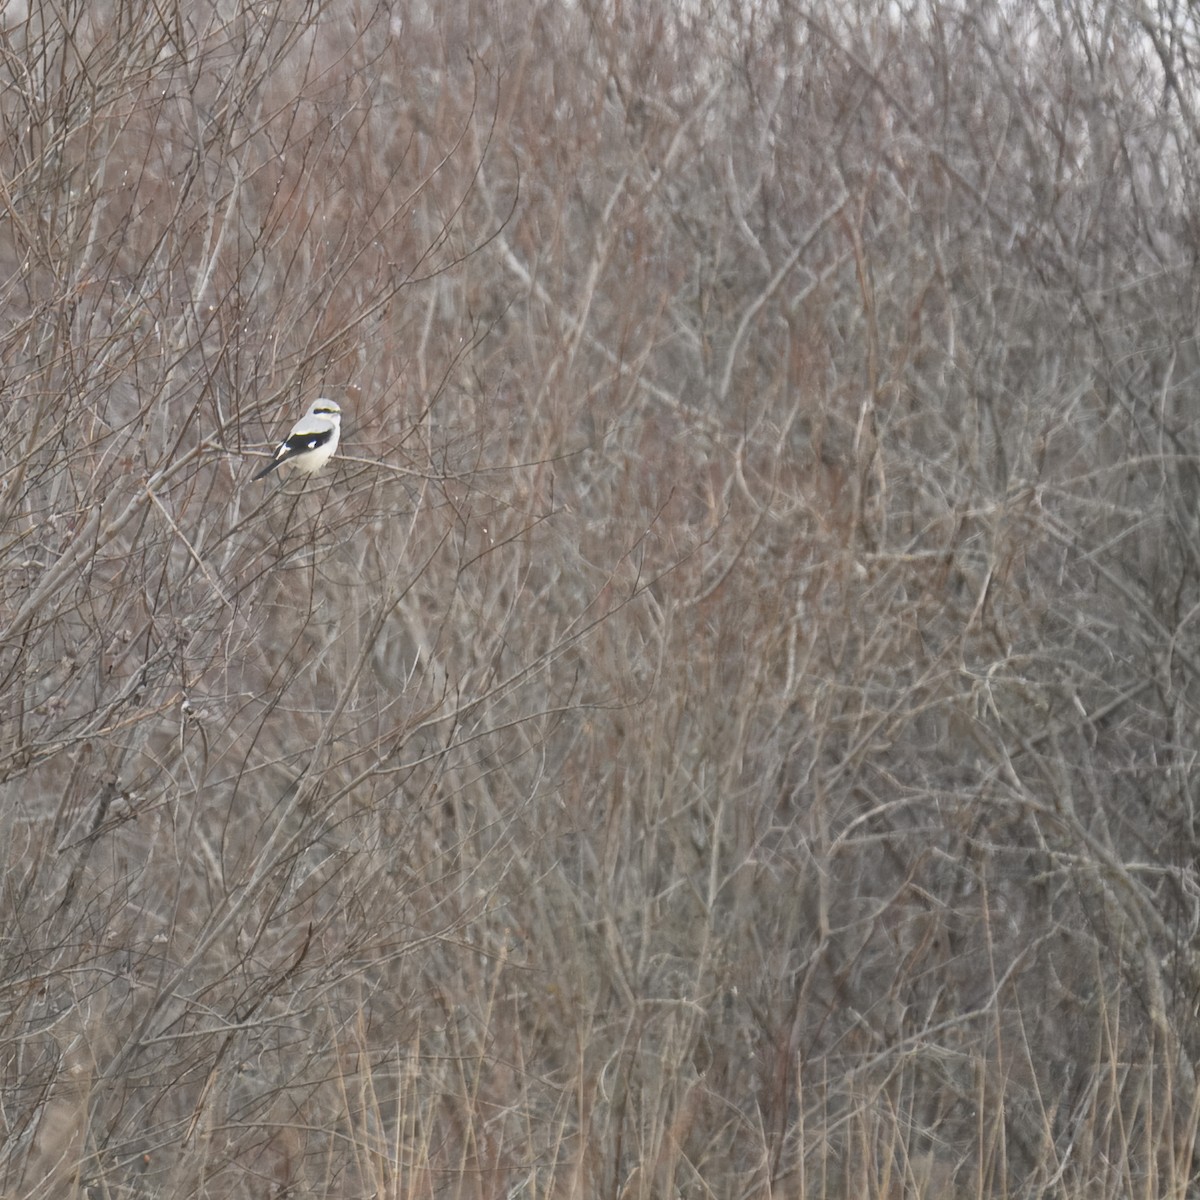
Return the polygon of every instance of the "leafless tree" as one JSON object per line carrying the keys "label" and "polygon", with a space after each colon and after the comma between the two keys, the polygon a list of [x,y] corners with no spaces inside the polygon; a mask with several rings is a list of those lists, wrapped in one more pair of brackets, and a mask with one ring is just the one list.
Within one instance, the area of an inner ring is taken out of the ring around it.
{"label": "leafless tree", "polygon": [[[1192,1196],[1200,1050],[1196,783],[1200,575],[1194,387],[1197,373],[1196,19],[1180,6],[742,1],[357,6],[13,0],[0,14],[0,1173],[1,1197],[605,1197]],[[278,437],[318,394],[343,403],[342,447],[322,476],[250,482]]]}

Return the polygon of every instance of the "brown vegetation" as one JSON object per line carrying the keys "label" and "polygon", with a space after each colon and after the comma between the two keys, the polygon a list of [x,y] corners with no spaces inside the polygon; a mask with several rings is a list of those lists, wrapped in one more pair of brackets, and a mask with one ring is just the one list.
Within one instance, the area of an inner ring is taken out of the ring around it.
{"label": "brown vegetation", "polygon": [[[11,0],[0,17],[0,1197],[369,1197],[426,1200],[1192,1195],[1198,1059],[1200,589],[1194,387],[1197,371],[1196,19],[1185,9],[1029,3],[479,3],[439,6]],[[247,482],[276,437],[322,393],[346,410],[340,455],[315,479]]]}

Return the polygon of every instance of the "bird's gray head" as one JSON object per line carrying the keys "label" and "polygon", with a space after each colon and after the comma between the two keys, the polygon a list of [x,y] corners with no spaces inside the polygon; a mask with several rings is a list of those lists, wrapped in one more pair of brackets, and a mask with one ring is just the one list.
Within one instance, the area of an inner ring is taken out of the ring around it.
{"label": "bird's gray head", "polygon": [[309,413],[315,415],[331,417],[336,417],[340,416],[341,410],[339,405],[335,400],[324,398],[319,398],[310,406]]}

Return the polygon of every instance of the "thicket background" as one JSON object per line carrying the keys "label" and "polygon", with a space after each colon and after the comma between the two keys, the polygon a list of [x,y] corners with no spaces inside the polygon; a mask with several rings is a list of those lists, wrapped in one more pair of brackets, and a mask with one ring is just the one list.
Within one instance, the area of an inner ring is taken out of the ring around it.
{"label": "thicket background", "polygon": [[[1200,1033],[1198,358],[1197,19],[1188,6],[1045,0],[1006,4],[760,0],[414,4],[8,0],[0,20],[0,1197],[63,1197],[697,1198],[1194,1196]],[[322,393],[345,406],[341,456],[313,481],[248,482],[272,442]]]}

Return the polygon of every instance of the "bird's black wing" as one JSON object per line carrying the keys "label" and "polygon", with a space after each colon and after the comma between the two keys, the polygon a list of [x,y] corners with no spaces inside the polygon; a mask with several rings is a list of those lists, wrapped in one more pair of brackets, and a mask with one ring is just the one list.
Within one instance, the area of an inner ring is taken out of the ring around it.
{"label": "bird's black wing", "polygon": [[269,464],[253,476],[254,480],[262,478],[286,461],[301,454],[318,449],[329,442],[334,434],[334,430],[328,429],[314,432],[293,433],[279,446]]}

